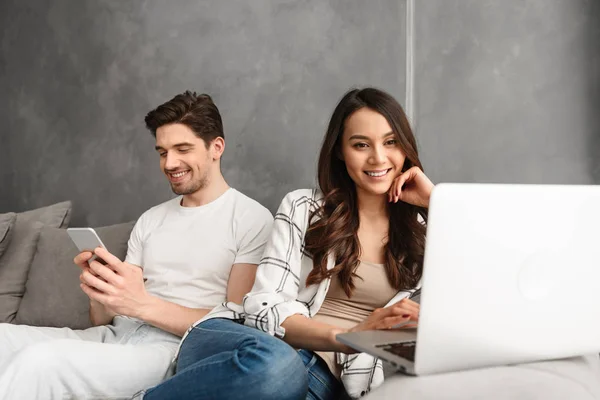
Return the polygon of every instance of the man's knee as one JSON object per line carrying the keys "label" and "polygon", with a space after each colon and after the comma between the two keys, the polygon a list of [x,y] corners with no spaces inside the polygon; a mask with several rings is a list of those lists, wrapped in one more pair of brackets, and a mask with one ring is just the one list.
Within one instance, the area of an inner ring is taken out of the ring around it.
{"label": "man's knee", "polygon": [[68,365],[65,355],[61,350],[59,346],[56,346],[56,341],[49,341],[29,345],[18,352],[10,363],[17,373],[22,372],[29,374],[33,374],[49,378],[57,375],[61,372],[66,372]]}
{"label": "man's knee", "polygon": [[11,337],[15,335],[18,328],[15,328],[19,325],[17,325],[6,323],[0,323],[0,343],[3,342],[7,342],[9,341]]}
{"label": "man's knee", "polygon": [[[0,344],[4,344],[4,343],[8,342],[8,338],[10,337],[11,333],[11,327],[15,325],[4,323],[0,323]],[[2,351],[1,348],[0,351]]]}

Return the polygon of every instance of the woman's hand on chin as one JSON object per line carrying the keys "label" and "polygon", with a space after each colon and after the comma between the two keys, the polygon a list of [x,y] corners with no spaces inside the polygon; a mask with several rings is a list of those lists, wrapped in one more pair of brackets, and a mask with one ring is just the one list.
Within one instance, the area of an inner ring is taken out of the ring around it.
{"label": "woman's hand on chin", "polygon": [[391,187],[388,192],[388,198],[389,202],[396,203],[400,201],[417,206],[427,208],[429,207],[429,201],[434,185],[431,181],[420,168],[415,166],[404,172],[396,178],[394,180]]}

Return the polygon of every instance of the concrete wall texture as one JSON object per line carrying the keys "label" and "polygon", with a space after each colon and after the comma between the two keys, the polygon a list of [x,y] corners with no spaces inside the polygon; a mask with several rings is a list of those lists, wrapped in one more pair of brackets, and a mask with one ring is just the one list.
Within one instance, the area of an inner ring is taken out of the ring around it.
{"label": "concrete wall texture", "polygon": [[[4,0],[0,8],[0,212],[24,210],[71,198],[74,203],[72,226],[96,226],[132,220],[150,207],[173,196],[159,169],[152,136],[144,129],[143,118],[150,109],[187,89],[211,94],[223,114],[227,146],[222,170],[230,185],[256,199],[274,211],[283,195],[291,189],[314,186],[317,153],[329,118],[337,101],[349,87],[371,85],[386,89],[404,104],[406,83],[406,2],[393,0],[365,1],[179,1],[175,4],[154,0],[142,2],[41,0],[34,3]],[[415,125],[425,169],[434,182],[600,183],[600,91],[600,4],[593,0],[426,0],[416,2],[414,15]]]}

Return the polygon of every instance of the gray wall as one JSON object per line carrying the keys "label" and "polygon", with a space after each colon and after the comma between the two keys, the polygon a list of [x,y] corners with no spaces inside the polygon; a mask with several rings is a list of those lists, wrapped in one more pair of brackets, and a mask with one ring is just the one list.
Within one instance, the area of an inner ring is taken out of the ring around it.
{"label": "gray wall", "polygon": [[[227,145],[222,169],[230,184],[274,210],[285,192],[314,184],[316,155],[327,121],[338,99],[349,86],[369,84],[385,88],[403,102],[405,87],[405,1],[210,1],[145,2],[40,0],[35,2],[0,1],[0,197],[0,211],[21,210],[71,198],[75,204],[73,225],[99,225],[133,219],[149,207],[172,196],[158,168],[152,137],[143,129],[143,117],[149,109],[188,88],[211,93],[223,113]],[[416,129],[426,169],[434,181],[570,183],[600,183],[600,67],[600,3],[596,0],[417,0],[415,13]]]}
{"label": "gray wall", "polygon": [[583,184],[600,183],[600,44],[600,2],[596,0],[427,0],[417,1],[415,14],[416,36],[415,71],[417,130],[425,166],[435,181]]}
{"label": "gray wall", "polygon": [[3,170],[0,186],[0,211],[25,209],[65,199],[72,199],[75,205],[72,225],[102,225],[136,218],[147,208],[172,196],[166,181],[160,172],[151,135],[144,130],[143,119],[148,110],[187,89],[210,93],[222,112],[227,145],[222,168],[228,183],[274,210],[285,193],[299,187],[313,186],[317,153],[328,119],[337,101],[351,85],[373,85],[385,87],[401,100],[404,94],[405,35],[403,2],[392,0],[374,2],[352,1],[176,1],[35,1],[4,0],[0,10],[1,59],[0,100]]}

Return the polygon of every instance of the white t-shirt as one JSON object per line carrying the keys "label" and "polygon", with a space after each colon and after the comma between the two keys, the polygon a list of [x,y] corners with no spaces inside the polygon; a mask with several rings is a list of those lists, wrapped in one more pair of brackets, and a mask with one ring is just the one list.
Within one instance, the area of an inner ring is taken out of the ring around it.
{"label": "white t-shirt", "polygon": [[130,236],[126,261],[143,268],[146,289],[151,294],[168,301],[192,308],[211,308],[225,301],[227,284],[232,265],[242,263],[259,264],[266,242],[270,235],[273,221],[271,213],[258,202],[231,188],[211,203],[197,207],[181,207],[181,196],[156,206],[147,211],[139,218]]}

